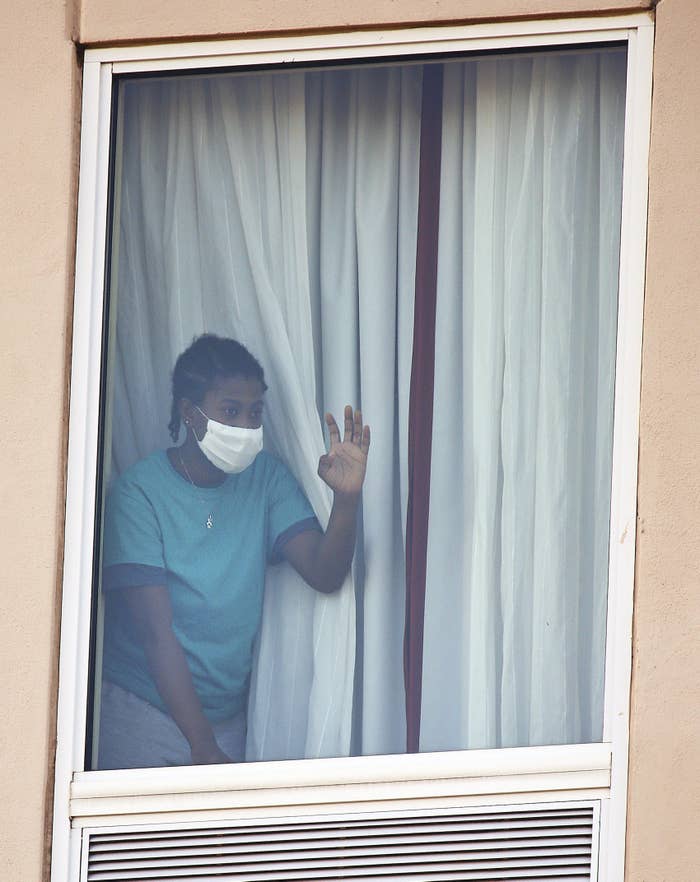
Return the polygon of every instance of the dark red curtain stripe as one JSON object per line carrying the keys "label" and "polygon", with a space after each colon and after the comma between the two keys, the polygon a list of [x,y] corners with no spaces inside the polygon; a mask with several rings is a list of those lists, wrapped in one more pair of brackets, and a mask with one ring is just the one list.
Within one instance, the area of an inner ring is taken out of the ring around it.
{"label": "dark red curtain stripe", "polygon": [[408,457],[408,501],[406,539],[406,613],[404,643],[404,665],[407,729],[407,752],[418,752],[419,746],[421,706],[423,646],[433,407],[435,335],[442,120],[443,65],[435,64],[424,67],[421,116],[418,215],[413,342],[409,408]]}

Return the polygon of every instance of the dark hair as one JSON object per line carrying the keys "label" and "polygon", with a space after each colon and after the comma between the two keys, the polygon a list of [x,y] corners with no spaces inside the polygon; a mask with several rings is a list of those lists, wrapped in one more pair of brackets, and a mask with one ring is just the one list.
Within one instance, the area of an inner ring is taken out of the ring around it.
{"label": "dark hair", "polygon": [[170,421],[168,427],[173,441],[177,441],[179,435],[181,419],[179,409],[179,401],[185,397],[196,404],[201,403],[209,389],[220,379],[236,376],[259,380],[265,390],[266,386],[262,367],[255,357],[241,344],[233,339],[220,337],[213,334],[204,334],[195,338],[190,346],[177,358],[172,377],[172,392],[173,396]]}

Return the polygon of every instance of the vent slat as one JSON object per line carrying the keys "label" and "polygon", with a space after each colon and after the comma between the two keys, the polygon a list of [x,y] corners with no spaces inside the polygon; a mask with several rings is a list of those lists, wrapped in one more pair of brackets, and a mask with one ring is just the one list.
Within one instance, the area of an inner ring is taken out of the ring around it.
{"label": "vent slat", "polygon": [[[591,876],[588,871],[561,869],[528,871],[514,875],[512,870],[494,871],[479,871],[461,870],[434,872],[423,872],[403,871],[398,874],[387,868],[380,868],[375,872],[369,873],[365,872],[360,876],[351,876],[343,870],[330,874],[326,872],[297,875],[282,874],[275,877],[273,882],[302,882],[313,879],[340,880],[356,879],[361,880],[375,879],[379,882],[389,882],[393,879],[399,880],[409,879],[413,882],[473,882],[494,882],[503,878],[509,882],[533,882],[533,880],[560,880],[560,882],[590,882]],[[269,875],[244,875],[225,872],[221,873],[185,877],[200,882],[272,882]],[[126,876],[108,876],[103,882],[141,882],[142,877]],[[184,877],[167,875],[159,878],[163,880],[171,880],[178,882]],[[153,882],[151,877],[143,882]]]}
{"label": "vent slat", "polygon": [[593,843],[593,810],[592,806],[505,811],[439,813],[435,815],[365,815],[358,818],[333,818],[317,821],[285,819],[282,823],[264,822],[214,828],[177,828],[89,834],[87,882],[162,882],[189,879],[199,882],[231,880],[237,882],[295,882],[349,879],[405,879],[417,882],[508,879],[512,882],[559,879],[569,881],[590,880]]}
{"label": "vent slat", "polygon": [[219,872],[203,869],[199,872],[184,871],[176,874],[158,875],[134,875],[112,874],[101,877],[103,882],[139,882],[143,880],[171,880],[179,882],[184,879],[191,879],[197,882],[208,882],[212,880],[230,880],[234,882],[299,882],[314,879],[375,879],[383,881],[394,879],[409,879],[413,882],[425,880],[459,880],[489,880],[506,879],[510,882],[550,879],[565,880],[584,880],[590,882],[591,876],[589,867],[553,867],[484,869],[466,868],[451,864],[447,867],[418,868],[409,866],[400,868],[379,866],[357,870],[343,870],[339,875],[328,875],[328,870],[277,872],[273,875],[223,870]]}
{"label": "vent slat", "polygon": [[[370,850],[349,853],[341,848],[333,852],[327,851],[322,853],[306,852],[295,856],[294,860],[281,860],[278,856],[262,855],[256,860],[249,856],[209,856],[206,861],[207,866],[240,864],[250,866],[279,869],[285,866],[331,866],[342,862],[348,866],[362,866],[376,861],[378,852]],[[494,865],[510,859],[514,866],[517,861],[523,864],[530,858],[537,863],[558,863],[564,860],[574,861],[590,858],[591,848],[579,847],[557,851],[556,856],[539,848],[495,851],[489,856],[480,851],[468,857],[473,861],[489,862]],[[203,863],[200,857],[182,856],[146,861],[131,861],[109,862],[94,868],[101,871],[115,869],[154,869],[197,866]],[[391,852],[381,851],[380,856],[385,858],[390,857],[395,865],[405,862],[426,863],[432,861],[436,854],[446,858],[445,849],[436,848],[427,850],[407,848],[402,851],[398,849]]]}
{"label": "vent slat", "polygon": [[335,875],[329,875],[327,870],[294,872],[277,872],[273,875],[256,873],[204,870],[200,873],[188,871],[163,875],[129,875],[117,874],[101,877],[101,882],[150,882],[148,880],[181,882],[185,879],[201,882],[228,880],[232,882],[302,882],[314,879],[326,880],[373,879],[382,881],[394,879],[409,879],[413,882],[420,880],[489,880],[505,879],[511,882],[551,879],[562,880],[584,880],[590,882],[591,876],[589,867],[550,867],[525,868],[518,870],[508,869],[476,869],[450,865],[449,869],[428,868],[427,872],[414,867],[397,869],[386,866],[379,866],[366,869],[343,871]]}
{"label": "vent slat", "polygon": [[[531,830],[546,830],[549,836],[568,835],[581,831],[587,831],[590,827],[590,822],[579,820],[575,823],[567,823],[556,826],[530,824],[526,826],[518,824],[479,826],[468,824],[423,826],[418,829],[410,825],[379,828],[375,831],[365,827],[357,829],[345,827],[339,827],[332,831],[328,830],[314,831],[314,839],[328,839],[340,836],[355,837],[388,837],[394,835],[405,837],[409,832],[411,836],[431,836],[438,834],[469,835],[469,837],[510,836],[516,837],[527,836]],[[257,845],[262,842],[287,841],[295,841],[307,831],[291,829],[277,835],[273,833],[216,835],[209,831],[207,836],[197,837],[187,837],[187,842],[193,846],[204,843],[214,844],[227,840],[243,844]],[[171,835],[167,837],[137,837],[129,847],[134,848],[143,847],[154,848],[157,842],[163,842],[162,847],[166,847],[169,840],[183,842],[183,837]],[[95,850],[109,850],[119,846],[120,840],[95,840]]]}
{"label": "vent slat", "polygon": [[566,854],[590,851],[590,841],[574,840],[556,847],[537,841],[531,841],[514,847],[512,843],[494,843],[485,849],[479,844],[464,842],[458,843],[454,849],[446,848],[443,843],[416,845],[412,841],[381,848],[362,847],[358,848],[347,848],[344,843],[339,843],[334,849],[298,849],[292,852],[283,852],[273,849],[262,852],[203,852],[193,853],[187,850],[174,851],[165,855],[159,852],[152,855],[125,856],[122,852],[119,857],[107,858],[95,863],[95,867],[122,865],[140,866],[149,864],[166,866],[181,861],[193,863],[205,859],[209,861],[219,861],[231,860],[253,863],[271,859],[270,855],[275,854],[277,860],[283,859],[288,861],[309,860],[320,860],[336,854],[341,851],[345,854],[355,856],[385,854],[440,853],[444,854],[452,850],[457,852],[527,854],[534,852],[541,854],[553,853]]}
{"label": "vent slat", "polygon": [[[438,829],[442,823],[447,830],[457,824],[462,823],[471,829],[496,829],[504,826],[528,828],[533,827],[540,829],[547,826],[558,827],[576,825],[592,818],[590,810],[575,814],[569,812],[559,817],[548,815],[541,819],[531,813],[527,815],[488,815],[484,817],[460,814],[446,819],[442,816],[411,817],[404,820],[379,818],[363,820],[353,824],[353,829],[360,830],[366,828],[374,829],[392,827],[402,830],[428,825],[431,829]],[[314,836],[324,831],[347,830],[349,826],[346,821],[319,821],[318,825],[305,823],[291,824],[242,826],[238,828],[236,835],[247,835],[249,830],[253,830],[257,836],[276,835],[282,836],[287,833],[313,832]],[[139,839],[163,839],[178,838],[178,830],[157,830],[128,834],[135,841]],[[123,838],[124,833],[96,833],[92,836],[104,842],[118,841]],[[200,830],[188,830],[187,835],[193,838],[215,836],[214,832],[210,828]]]}
{"label": "vent slat", "polygon": [[[420,825],[425,825],[437,830],[442,823],[445,830],[461,822],[471,827],[479,827],[488,824],[495,827],[518,826],[518,821],[523,821],[523,827],[545,827],[549,822],[555,827],[567,826],[571,817],[574,823],[591,822],[592,814],[590,809],[570,809],[563,812],[560,817],[551,811],[543,811],[540,819],[536,813],[505,813],[477,815],[459,814],[452,816],[410,816],[405,819],[371,817],[352,822],[352,829],[391,827],[403,830]],[[242,825],[236,829],[236,835],[244,835],[249,831],[255,831],[255,835],[278,834],[293,832],[297,835],[304,832],[312,831],[315,837],[323,831],[347,831],[350,826],[347,821],[326,820],[311,824],[301,821],[294,823]],[[179,830],[157,830],[129,833],[131,839],[179,838]],[[123,840],[123,833],[94,833],[92,838],[106,842]],[[187,835],[193,838],[215,836],[212,828],[187,830]]]}
{"label": "vent slat", "polygon": [[[447,847],[456,842],[461,848],[486,850],[502,848],[506,842],[509,848],[528,847],[537,842],[541,848],[554,847],[559,848],[590,843],[590,828],[577,835],[534,837],[506,837],[490,836],[466,837],[459,835],[438,834],[432,837],[426,834],[416,837],[361,837],[342,839],[343,847],[354,850],[375,848],[390,849],[404,848],[409,841],[413,849]],[[205,845],[198,843],[193,845],[175,842],[166,847],[129,849],[127,843],[120,843],[119,848],[105,849],[95,849],[91,858],[96,862],[106,859],[115,860],[121,851],[143,859],[158,859],[172,853],[177,855],[186,854],[201,856],[225,853],[256,854],[264,847],[271,851],[292,853],[307,850],[310,846],[305,840],[263,843],[257,846],[237,843],[233,838],[223,842]],[[324,839],[311,846],[320,852],[328,846],[329,840]]]}

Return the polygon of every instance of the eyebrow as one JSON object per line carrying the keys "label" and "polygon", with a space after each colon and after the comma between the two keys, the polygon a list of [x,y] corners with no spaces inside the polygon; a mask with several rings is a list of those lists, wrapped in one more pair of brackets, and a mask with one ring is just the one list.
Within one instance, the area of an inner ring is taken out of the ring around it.
{"label": "eyebrow", "polygon": [[[231,404],[240,405],[242,404],[241,400],[237,399],[229,398],[222,398],[219,403],[222,404]],[[252,401],[250,405],[264,405],[264,402],[262,398]]]}

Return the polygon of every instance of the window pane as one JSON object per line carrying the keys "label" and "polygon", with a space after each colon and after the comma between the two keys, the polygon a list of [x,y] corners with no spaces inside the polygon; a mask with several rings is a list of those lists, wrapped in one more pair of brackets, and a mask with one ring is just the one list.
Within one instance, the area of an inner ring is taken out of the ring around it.
{"label": "window pane", "polygon": [[[92,766],[105,768],[394,752],[406,750],[403,650],[406,597],[406,516],[414,476],[409,470],[407,439],[422,410],[409,395],[414,345],[426,331],[416,320],[418,219],[430,198],[437,218],[437,304],[433,434],[427,558],[420,750],[438,750],[598,740],[601,734],[625,70],[624,50],[604,50],[444,62],[441,139],[420,139],[426,66],[415,64],[123,80],[119,87],[115,148],[106,416],[102,572],[98,603]],[[366,443],[356,437],[333,456],[360,461],[341,470],[324,459],[323,415],[330,411],[341,424],[344,405],[360,406],[372,430],[352,575],[332,594],[352,542],[353,501]],[[439,198],[422,187],[421,167],[439,150]]]}

